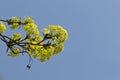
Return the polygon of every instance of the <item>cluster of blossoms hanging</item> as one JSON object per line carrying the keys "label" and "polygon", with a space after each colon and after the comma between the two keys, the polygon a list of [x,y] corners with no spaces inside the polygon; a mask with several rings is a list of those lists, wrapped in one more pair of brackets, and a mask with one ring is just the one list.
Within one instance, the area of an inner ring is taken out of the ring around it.
{"label": "cluster of blossoms hanging", "polygon": [[[57,25],[50,25],[46,28],[43,28],[41,32],[41,34],[38,29],[38,28],[33,19],[32,19],[28,16],[26,16],[24,21],[23,21],[19,18],[13,16],[11,19],[5,20],[0,20],[0,38],[4,43],[5,41],[6,47],[7,45],[8,56],[10,56],[14,57],[18,56],[22,53],[26,53],[31,57],[37,59],[38,59],[42,62],[46,62],[45,61],[50,59],[53,55],[57,54],[64,50],[64,47],[63,42],[67,40],[68,35],[67,31],[61,26],[59,25],[55,26]],[[13,31],[14,30],[18,28],[18,30],[21,26],[22,28],[25,32],[25,37],[23,38],[21,33],[14,33],[13,35],[9,36],[7,36],[3,34],[6,31],[6,27],[4,23],[7,23]]]}

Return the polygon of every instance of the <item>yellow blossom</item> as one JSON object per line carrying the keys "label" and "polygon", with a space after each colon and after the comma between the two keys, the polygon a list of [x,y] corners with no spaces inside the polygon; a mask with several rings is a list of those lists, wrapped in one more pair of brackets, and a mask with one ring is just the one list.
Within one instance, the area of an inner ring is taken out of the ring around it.
{"label": "yellow blossom", "polygon": [[[9,53],[8,56],[11,56],[11,57],[16,57],[16,56],[19,56],[20,50],[19,48],[13,48],[12,50],[14,50]],[[14,51],[14,52],[13,52]]]}
{"label": "yellow blossom", "polygon": [[57,26],[53,25],[49,25],[48,27],[51,31],[52,32],[54,33],[54,37],[52,37],[52,40],[56,41],[57,43],[61,43],[65,41],[66,39],[67,41],[68,35],[68,34],[66,30],[61,26],[59,25]]}
{"label": "yellow blossom", "polygon": [[28,16],[26,16],[25,19],[25,23],[34,23],[34,20]]}
{"label": "yellow blossom", "polygon": [[44,36],[46,34],[50,34],[51,33],[49,29],[47,28],[43,28],[42,33],[43,31]]}
{"label": "yellow blossom", "polygon": [[0,23],[0,33],[2,33],[6,30],[6,26],[1,22]]}
{"label": "yellow blossom", "polygon": [[19,27],[20,26],[19,21],[20,23],[20,19],[14,16],[12,16],[11,25],[11,29],[14,29]]}
{"label": "yellow blossom", "polygon": [[[63,51],[64,49],[64,47],[63,42],[67,40],[68,36],[68,34],[67,30],[62,27],[63,26],[57,25],[50,25],[46,28],[44,28],[40,31],[44,34],[41,36],[37,26],[34,21],[33,19],[28,16],[26,16],[24,21],[20,21],[22,20],[18,18],[13,16],[12,19],[8,20],[8,24],[11,25],[11,29],[14,29],[20,27],[18,26],[23,26],[22,28],[26,33],[26,35],[23,39],[22,36],[20,33],[15,33],[9,38],[10,37],[6,37],[9,42],[7,43],[10,44],[10,53],[7,55],[10,56],[15,57],[20,55],[20,53],[25,52],[30,56],[36,59],[38,59],[42,62],[44,62],[48,60],[53,56]],[[5,25],[1,22],[0,23],[0,33],[3,33],[6,29]],[[10,24],[9,22],[10,20]],[[22,50],[24,51],[21,51]]]}
{"label": "yellow blossom", "polygon": [[21,38],[21,34],[19,33],[14,33],[11,37],[11,39],[16,40],[20,39]]}
{"label": "yellow blossom", "polygon": [[32,35],[37,36],[39,35],[39,32],[36,24],[34,23],[29,23],[25,25],[24,24],[24,29],[27,33],[27,35],[31,35],[30,34]]}

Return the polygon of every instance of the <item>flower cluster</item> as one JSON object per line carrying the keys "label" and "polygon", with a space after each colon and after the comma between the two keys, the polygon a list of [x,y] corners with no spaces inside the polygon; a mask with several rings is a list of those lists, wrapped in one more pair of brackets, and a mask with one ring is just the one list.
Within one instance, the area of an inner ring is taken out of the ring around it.
{"label": "flower cluster", "polygon": [[11,50],[10,53],[7,55],[10,56],[14,57],[19,56],[20,50],[19,48],[12,48],[12,52]]}
{"label": "flower cluster", "polygon": [[6,30],[6,26],[1,22],[0,23],[0,34],[4,32]]}
{"label": "flower cluster", "polygon": [[11,25],[11,29],[15,29],[19,27],[21,23],[19,18],[13,16],[11,20],[10,18],[10,23],[9,24]]}
{"label": "flower cluster", "polygon": [[25,31],[25,35],[24,39],[20,33],[14,33],[12,36],[8,37],[4,35],[2,35],[1,33],[3,33],[6,29],[5,25],[1,22],[0,23],[0,33],[1,35],[0,38],[2,40],[6,43],[7,46],[10,51],[11,52],[7,55],[10,56],[15,57],[20,55],[20,53],[26,53],[30,56],[36,59],[38,59],[42,62],[46,62],[45,61],[50,59],[53,56],[59,53],[64,50],[64,47],[63,42],[67,40],[68,36],[68,33],[67,32],[62,26],[58,25],[50,25],[46,28],[44,28],[41,30],[41,34],[38,29],[38,28],[33,19],[28,16],[26,16],[24,21],[23,21],[19,18],[13,16],[12,19],[6,20],[7,21],[2,20],[2,21],[7,22],[11,29],[13,30],[20,27],[21,26],[23,27],[21,28]]}

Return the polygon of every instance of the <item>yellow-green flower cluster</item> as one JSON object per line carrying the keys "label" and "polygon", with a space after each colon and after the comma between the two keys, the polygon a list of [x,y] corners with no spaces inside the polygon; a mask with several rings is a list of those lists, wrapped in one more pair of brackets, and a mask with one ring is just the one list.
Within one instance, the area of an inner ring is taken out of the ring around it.
{"label": "yellow-green flower cluster", "polygon": [[39,36],[39,31],[36,24],[34,22],[31,18],[27,16],[26,18],[25,16],[25,22],[24,29],[27,33],[27,35]]}
{"label": "yellow-green flower cluster", "polygon": [[12,48],[13,51],[12,51],[7,55],[10,56],[14,57],[19,56],[20,50],[19,48]]}
{"label": "yellow-green flower cluster", "polygon": [[63,27],[59,25],[57,26],[53,25],[49,25],[48,28],[50,29],[51,33],[53,33],[52,41],[53,40],[57,42],[57,43],[61,43],[65,41],[65,39],[66,41],[68,37],[68,33],[67,32]]}
{"label": "yellow-green flower cluster", "polygon": [[42,32],[44,35],[49,34],[51,34],[51,31],[47,28],[43,28]]}
{"label": "yellow-green flower cluster", "polygon": [[45,61],[50,59],[53,55],[57,54],[62,51],[64,50],[64,48],[63,44],[57,44],[59,45],[54,44],[53,45],[45,46],[47,47],[36,45],[31,45],[28,47],[26,47],[30,49],[27,49],[29,54],[30,55],[34,57],[32,58],[37,58],[38,59],[42,62],[46,62]]}
{"label": "yellow-green flower cluster", "polygon": [[23,30],[24,29],[26,33],[26,36],[30,36],[25,40],[28,42],[34,42],[32,41],[40,42],[42,39],[42,37],[41,37],[37,26],[34,22],[34,20],[27,16],[26,18],[25,16],[25,20],[24,24],[25,22]]}
{"label": "yellow-green flower cluster", "polygon": [[4,32],[6,30],[6,26],[1,22],[0,23],[0,34]]}
{"label": "yellow-green flower cluster", "polygon": [[11,29],[15,29],[19,27],[20,25],[20,19],[14,16],[13,16],[10,22],[11,28]]}
{"label": "yellow-green flower cluster", "polygon": [[11,37],[12,40],[17,40],[21,39],[21,34],[19,33],[14,33]]}
{"label": "yellow-green flower cluster", "polygon": [[25,19],[25,24],[30,23],[34,23],[34,20],[32,19],[28,16],[26,16]]}
{"label": "yellow-green flower cluster", "polygon": [[34,23],[29,23],[25,25],[24,24],[24,29],[27,33],[27,35],[39,36],[39,32],[37,28],[37,25]]}
{"label": "yellow-green flower cluster", "polygon": [[[45,61],[50,59],[53,55],[57,54],[65,49],[64,48],[63,42],[67,39],[68,35],[67,31],[61,26],[49,25],[49,27],[48,28],[44,28],[42,31],[45,36],[46,34],[51,36],[51,38],[52,39],[48,40],[52,42],[49,44],[44,45],[43,43],[39,45],[27,45],[29,46],[26,48],[30,48],[26,50],[28,50],[29,55],[33,56],[34,58],[38,58],[41,62],[45,62]],[[32,43],[37,44],[35,42]]]}
{"label": "yellow-green flower cluster", "polygon": [[[38,59],[42,62],[46,62],[45,61],[50,59],[53,56],[59,53],[64,50],[64,47],[63,42],[68,39],[68,34],[67,32],[62,26],[58,25],[59,26],[53,25],[49,25],[48,28],[46,28],[42,29],[43,36],[41,36],[37,26],[34,21],[33,19],[28,16],[26,16],[24,21],[22,21],[18,18],[13,16],[11,20],[8,20],[9,25],[11,25],[11,29],[15,29],[19,27],[19,26],[23,26],[23,29],[26,33],[26,37],[23,39],[20,33],[15,33],[9,38],[11,38],[9,42],[12,46],[10,44],[10,47],[8,46],[10,49],[11,47],[11,52],[7,55],[10,56],[14,57],[19,56],[20,52],[21,53],[23,52],[20,50],[24,50],[24,52],[25,52],[30,56],[36,59]],[[0,33],[3,33],[6,29],[6,27],[2,24],[4,23],[0,22]],[[17,44],[17,49],[16,47]],[[14,45],[16,46],[13,46]],[[19,47],[21,48],[18,48]],[[22,49],[23,48],[25,49]]]}

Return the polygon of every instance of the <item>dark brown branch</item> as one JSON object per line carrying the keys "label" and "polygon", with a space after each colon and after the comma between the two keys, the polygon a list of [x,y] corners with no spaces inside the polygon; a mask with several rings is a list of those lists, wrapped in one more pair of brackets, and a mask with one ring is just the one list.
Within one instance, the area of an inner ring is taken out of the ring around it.
{"label": "dark brown branch", "polygon": [[16,21],[12,21],[12,19],[6,20],[4,20],[0,19],[0,21],[8,23],[8,25],[10,25],[14,23],[18,23],[19,25],[26,24],[20,21],[14,22]]}

